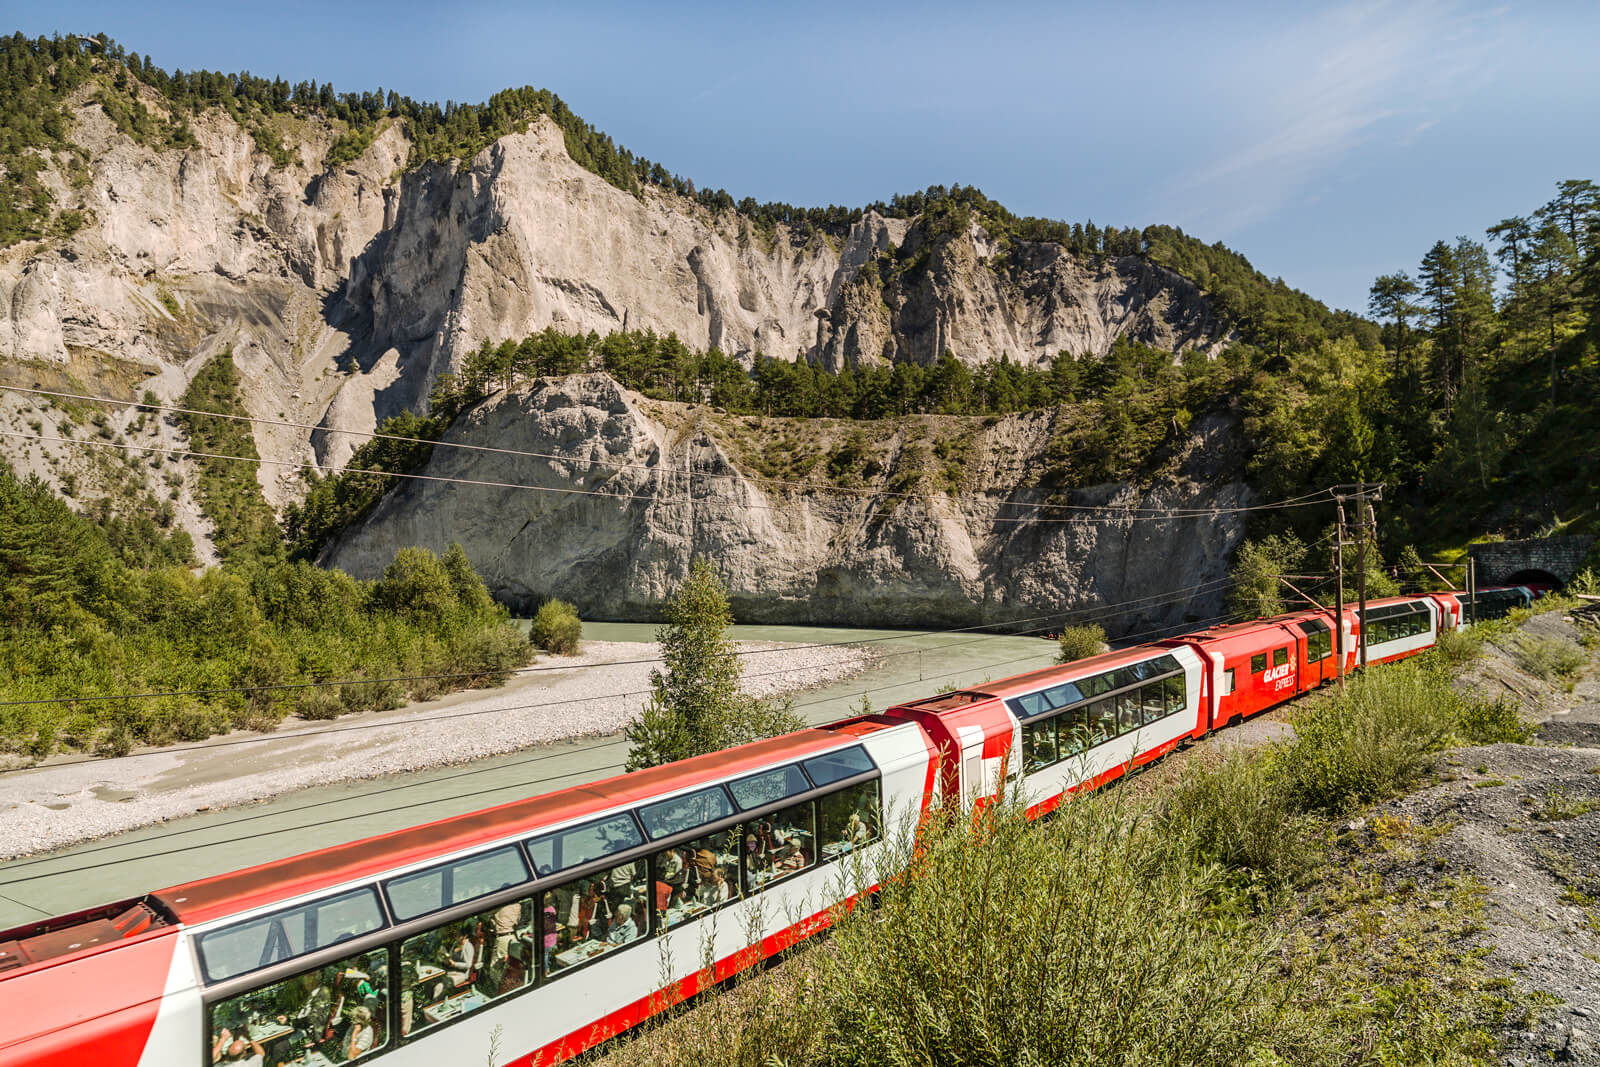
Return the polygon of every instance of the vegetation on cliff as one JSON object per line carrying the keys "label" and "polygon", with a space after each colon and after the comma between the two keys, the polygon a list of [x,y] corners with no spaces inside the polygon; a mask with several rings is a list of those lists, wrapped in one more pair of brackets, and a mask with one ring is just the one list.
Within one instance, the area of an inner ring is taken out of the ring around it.
{"label": "vegetation on cliff", "polygon": [[[200,739],[231,728],[267,729],[289,714],[326,719],[346,712],[389,707],[471,685],[495,683],[531,657],[530,646],[489,594],[458,546],[441,558],[423,549],[403,549],[378,582],[365,582],[298,562],[266,557],[195,573],[180,563],[189,549],[153,526],[124,528],[121,548],[97,523],[76,514],[43,483],[0,473],[0,635],[0,701],[47,701],[0,706],[0,750],[44,757],[59,748],[118,755],[136,745]],[[322,688],[307,683],[360,678],[401,679]],[[154,692],[189,693],[152,699],[107,700],[94,698]]]}

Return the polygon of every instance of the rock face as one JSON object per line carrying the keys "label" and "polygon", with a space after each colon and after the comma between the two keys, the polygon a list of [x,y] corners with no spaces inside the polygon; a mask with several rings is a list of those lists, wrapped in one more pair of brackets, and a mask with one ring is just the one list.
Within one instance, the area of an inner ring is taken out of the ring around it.
{"label": "rock face", "polygon": [[[759,231],[746,219],[655,188],[626,194],[575,164],[548,118],[494,143],[467,162],[406,168],[412,146],[402,123],[390,122],[351,164],[323,168],[334,130],[304,121],[287,165],[275,164],[227,114],[214,110],[191,121],[198,149],[155,149],[121,135],[84,89],[71,136],[89,152],[89,183],[79,188],[57,180],[58,206],[84,213],[77,233],[0,250],[0,384],[44,384],[174,403],[210,357],[231,349],[262,462],[257,474],[267,501],[279,507],[304,493],[303,466],[339,467],[384,417],[425,406],[432,383],[484,340],[516,339],[551,325],[570,332],[649,328],[750,359],[757,353],[827,365],[937,359],[1047,361],[1063,350],[1094,356],[1124,335],[1172,349],[1217,348],[1224,334],[1191,282],[1137,258],[1084,263],[1053,244],[996,241],[978,226],[934,236],[923,221],[864,215],[842,239]],[[1179,526],[1103,521],[1015,524],[1033,500],[1021,456],[1038,455],[1048,434],[1044,415],[1004,420],[984,437],[985,468],[970,494],[911,501],[772,491],[741,473],[711,437],[661,423],[612,383],[595,379],[497,398],[454,432],[464,440],[511,440],[564,457],[538,466],[510,457],[437,451],[434,472],[484,481],[537,481],[552,492],[407,488],[329,554],[329,562],[372,574],[404,543],[443,545],[461,537],[502,595],[526,603],[561,594],[597,617],[648,618],[697,551],[723,559],[742,618],[913,624],[1026,617],[1041,604],[1068,606],[1126,599],[1217,574],[1235,531],[1212,523],[1199,541]],[[0,438],[6,459],[86,501],[128,478],[170,500],[207,560],[210,532],[195,503],[193,470],[181,456],[108,453],[120,463],[87,463],[63,408],[0,392],[0,430],[74,438],[51,444]],[[1141,493],[1116,485],[1083,492],[1103,504],[1228,499],[1244,491],[1232,480],[1217,489],[1175,484]],[[137,439],[181,452],[182,429],[125,410],[100,429],[109,449]]]}
{"label": "rock face", "polygon": [[1220,613],[1220,580],[1243,526],[1238,516],[1146,519],[1141,510],[1228,508],[1250,502],[1226,445],[1231,427],[1217,421],[1197,427],[1167,479],[1146,489],[1116,483],[1077,491],[1065,507],[1045,507],[1045,492],[1027,487],[1059,417],[1043,413],[1000,418],[978,431],[968,463],[973,490],[902,498],[893,493],[779,486],[741,469],[711,424],[721,417],[707,409],[645,401],[602,375],[585,375],[497,394],[460,419],[445,440],[537,455],[436,448],[425,475],[500,483],[499,487],[416,480],[396,491],[327,551],[323,562],[365,577],[377,576],[399,547],[418,543],[441,551],[458,540],[498,597],[526,609],[553,595],[574,602],[586,618],[650,620],[699,554],[718,563],[740,621],[897,626],[1005,623],[1048,631],[1071,619],[1038,616],[1138,602],[1100,619],[1115,636],[1137,634]]}

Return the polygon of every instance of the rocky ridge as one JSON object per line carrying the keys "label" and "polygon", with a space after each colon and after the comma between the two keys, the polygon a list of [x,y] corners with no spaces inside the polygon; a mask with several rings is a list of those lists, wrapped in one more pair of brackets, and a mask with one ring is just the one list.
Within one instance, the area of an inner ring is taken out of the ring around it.
{"label": "rocky ridge", "polygon": [[[637,196],[616,189],[569,158],[561,131],[547,117],[499,140],[468,161],[407,168],[411,145],[403,123],[389,121],[354,162],[323,168],[335,130],[312,120],[294,123],[289,165],[276,165],[229,115],[214,109],[191,120],[197,149],[156,149],[124,136],[85,89],[75,108],[74,140],[89,152],[89,179],[81,188],[56,180],[57,204],[84,212],[85,224],[73,235],[0,249],[0,384],[74,385],[134,400],[147,388],[164,403],[176,400],[199,367],[226,347],[235,355],[251,415],[294,425],[255,427],[263,493],[278,507],[303,492],[299,464],[342,465],[360,438],[328,431],[368,431],[389,414],[425,405],[430,384],[482,341],[522,336],[550,325],[574,331],[650,328],[749,358],[757,352],[832,366],[881,360],[930,362],[946,349],[969,362],[999,356],[1036,363],[1064,350],[1093,355],[1123,335],[1171,349],[1217,348],[1224,334],[1196,286],[1176,274],[1134,257],[1085,264],[1055,245],[1020,242],[1002,249],[976,224],[962,234],[931,237],[919,221],[865,215],[842,241],[755,232],[748,221],[650,186]],[[105,491],[103,471],[78,461],[74,447],[19,446],[13,437],[2,444],[7,459],[60,485],[74,478],[80,500]],[[62,410],[7,394],[0,398],[0,423],[16,434],[37,421],[58,433]],[[180,517],[202,544],[208,535],[183,486]],[[136,462],[121,471],[165,493]],[[124,434],[136,416],[112,417],[112,434]],[[144,106],[161,114],[164,102],[151,92]]]}
{"label": "rocky ridge", "polygon": [[[1064,620],[1037,616],[1136,602],[1102,621],[1114,635],[1129,636],[1219,613],[1228,557],[1244,529],[1239,515],[1147,518],[1136,509],[1227,508],[1250,503],[1225,420],[1198,420],[1153,485],[1106,484],[1055,497],[1035,483],[1065,410],[985,420],[926,417],[882,425],[887,436],[862,444],[857,426],[820,420],[796,426],[822,463],[836,466],[847,448],[870,452],[873,474],[847,486],[770,479],[752,468],[774,440],[792,439],[780,420],[739,419],[699,406],[648,401],[598,374],[539,382],[495,395],[459,418],[444,440],[502,451],[436,448],[422,475],[480,482],[412,481],[398,488],[327,550],[322,561],[360,576],[378,575],[399,547],[415,544],[441,549],[458,540],[498,598],[529,609],[551,595],[572,601],[586,618],[649,620],[696,555],[718,562],[738,619],[745,622],[926,626],[1014,622],[1048,631]],[[943,452],[944,482],[912,479]]]}

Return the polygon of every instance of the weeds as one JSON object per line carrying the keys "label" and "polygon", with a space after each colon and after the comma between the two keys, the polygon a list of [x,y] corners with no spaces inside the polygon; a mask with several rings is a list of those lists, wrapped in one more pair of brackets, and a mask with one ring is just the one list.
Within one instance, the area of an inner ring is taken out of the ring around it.
{"label": "weeds", "polygon": [[1507,650],[1519,668],[1529,674],[1546,681],[1567,680],[1575,677],[1586,664],[1587,658],[1582,650],[1564,642],[1518,632],[1510,635]]}
{"label": "weeds", "polygon": [[1558,787],[1553,787],[1547,792],[1540,808],[1531,814],[1534,819],[1544,822],[1566,821],[1584,815],[1595,808],[1595,802],[1591,799],[1583,797],[1574,797],[1568,792]]}
{"label": "weeds", "polygon": [[1457,731],[1464,740],[1476,744],[1487,744],[1503,742],[1520,744],[1528,742],[1538,731],[1538,726],[1523,719],[1515,702],[1504,697],[1491,700],[1481,698],[1465,701],[1459,710]]}

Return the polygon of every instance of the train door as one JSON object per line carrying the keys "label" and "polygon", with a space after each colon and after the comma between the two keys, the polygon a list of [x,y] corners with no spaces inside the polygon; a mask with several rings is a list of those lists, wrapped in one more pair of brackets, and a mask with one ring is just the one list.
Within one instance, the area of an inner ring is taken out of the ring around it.
{"label": "train door", "polygon": [[1321,619],[1308,619],[1295,624],[1295,629],[1299,631],[1297,643],[1302,653],[1300,657],[1302,670],[1298,691],[1306,691],[1334,680],[1337,675],[1337,663],[1333,653],[1333,634],[1330,626]]}

